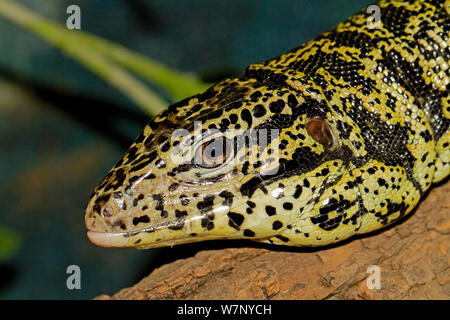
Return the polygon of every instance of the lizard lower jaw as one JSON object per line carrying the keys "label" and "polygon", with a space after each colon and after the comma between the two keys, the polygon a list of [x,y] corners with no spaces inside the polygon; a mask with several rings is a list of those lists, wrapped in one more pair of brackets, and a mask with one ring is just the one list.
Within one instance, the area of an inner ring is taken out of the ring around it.
{"label": "lizard lower jaw", "polygon": [[87,235],[89,239],[93,244],[103,247],[123,247],[127,245],[128,240],[124,235],[123,233],[113,233],[103,232],[89,231],[88,230]]}

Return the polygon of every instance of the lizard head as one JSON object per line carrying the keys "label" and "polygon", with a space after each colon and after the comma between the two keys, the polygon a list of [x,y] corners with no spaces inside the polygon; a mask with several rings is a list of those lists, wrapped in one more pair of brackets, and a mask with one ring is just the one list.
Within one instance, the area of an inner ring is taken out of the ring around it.
{"label": "lizard head", "polygon": [[252,79],[226,79],[205,92],[173,105],[151,120],[124,156],[94,191],[87,206],[85,220],[90,240],[99,246],[147,248],[215,239],[237,239],[241,238],[285,244],[287,237],[283,233],[289,232],[309,246],[308,238],[315,226],[302,226],[301,212],[306,216],[318,210],[316,205],[323,192],[321,188],[335,176],[331,167],[338,168],[337,172],[344,167],[339,144],[332,128],[325,119],[325,112],[317,100],[306,98],[296,90],[269,83],[263,84]]}
{"label": "lizard head", "polygon": [[[409,11],[415,5],[383,1],[380,5],[386,13],[386,20],[378,30],[370,30],[366,11],[359,13],[329,32],[276,58],[248,67],[241,77],[224,80],[202,93],[175,104],[151,120],[124,156],[95,190],[87,206],[85,218],[89,239],[101,246],[148,248],[213,239],[236,239],[243,238],[277,244],[302,246],[324,245],[382,228],[411,212],[433,180],[438,181],[448,174],[448,133],[448,105],[445,70],[442,50],[447,46],[438,25],[448,15],[443,6],[419,6],[427,18],[423,21]],[[443,61],[436,68],[427,66],[427,55]],[[426,33],[411,33],[415,26],[428,29]],[[422,41],[432,40],[436,44],[423,46]]]}

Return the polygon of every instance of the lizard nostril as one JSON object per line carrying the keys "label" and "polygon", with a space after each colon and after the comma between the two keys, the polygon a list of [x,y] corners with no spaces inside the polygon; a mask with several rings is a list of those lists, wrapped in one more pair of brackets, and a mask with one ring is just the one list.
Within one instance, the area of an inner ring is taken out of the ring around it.
{"label": "lizard nostril", "polygon": [[111,217],[113,215],[113,211],[111,207],[110,206],[106,206],[103,208],[102,215],[105,217]]}

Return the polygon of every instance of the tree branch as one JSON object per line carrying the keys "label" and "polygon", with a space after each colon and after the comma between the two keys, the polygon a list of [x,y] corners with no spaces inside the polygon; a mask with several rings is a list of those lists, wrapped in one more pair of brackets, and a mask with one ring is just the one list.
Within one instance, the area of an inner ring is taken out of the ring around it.
{"label": "tree branch", "polygon": [[[407,220],[375,234],[323,249],[300,249],[283,247],[245,248],[234,248],[201,251],[191,258],[178,260],[156,269],[148,276],[132,287],[121,290],[111,297],[103,294],[96,299],[448,299],[450,295],[450,270],[449,266],[450,246],[450,182],[434,188],[420,204],[418,208]],[[371,265],[378,265],[381,271],[381,289],[371,290],[367,288],[366,281],[369,275],[366,269]]]}

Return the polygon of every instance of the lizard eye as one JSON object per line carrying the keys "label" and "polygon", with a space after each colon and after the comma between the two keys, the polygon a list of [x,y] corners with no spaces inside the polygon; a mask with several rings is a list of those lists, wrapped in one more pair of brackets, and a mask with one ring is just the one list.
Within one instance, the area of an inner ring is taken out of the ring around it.
{"label": "lizard eye", "polygon": [[332,130],[326,121],[322,119],[309,119],[306,123],[306,130],[309,135],[317,142],[323,145],[327,149],[333,151],[338,148],[338,143],[336,138]]}
{"label": "lizard eye", "polygon": [[203,168],[215,168],[225,163],[232,151],[232,145],[230,140],[224,137],[219,137],[204,143],[198,147],[195,153],[195,163],[199,166]]}

